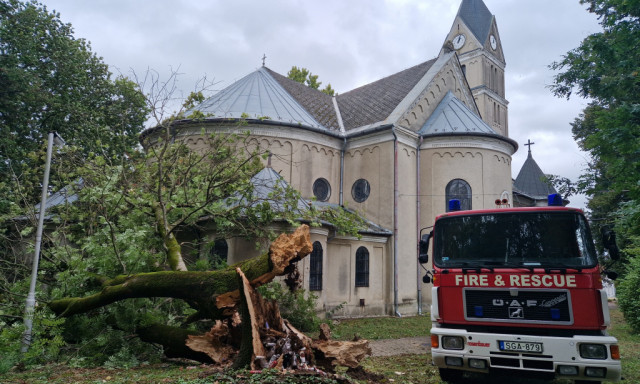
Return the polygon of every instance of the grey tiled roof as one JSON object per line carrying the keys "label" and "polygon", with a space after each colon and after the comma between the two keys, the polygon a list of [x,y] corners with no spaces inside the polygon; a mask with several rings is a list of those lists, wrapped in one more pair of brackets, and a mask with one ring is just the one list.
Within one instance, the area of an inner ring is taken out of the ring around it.
{"label": "grey tiled roof", "polygon": [[345,129],[349,130],[385,120],[431,67],[437,59],[433,59],[392,75],[337,96],[337,100]]}
{"label": "grey tiled roof", "polygon": [[211,119],[222,118],[241,118],[246,117],[256,119],[264,119],[289,124],[298,124],[318,128],[323,128],[322,124],[311,114],[286,90],[274,78],[266,68],[262,67],[239,80],[217,93],[186,113],[188,115],[196,109],[205,114],[211,114]]}
{"label": "grey tiled roof", "polygon": [[[349,212],[357,216],[364,221],[363,222],[364,226],[357,231],[361,234],[370,234],[377,235],[390,236],[394,233],[392,231],[373,222],[368,219],[358,212],[344,207],[338,204],[316,201],[310,201],[309,204],[321,208],[327,208],[341,209]],[[332,223],[328,223],[329,225],[333,225]]]}
{"label": "grey tiled roof", "polygon": [[528,196],[536,198],[545,198],[550,194],[557,193],[554,187],[549,183],[545,181],[546,176],[545,175],[533,158],[529,150],[528,156],[514,182],[514,186],[517,191],[521,192]]}
{"label": "grey tiled roof", "polygon": [[463,0],[460,6],[458,13],[466,25],[470,28],[472,32],[479,41],[484,44],[488,36],[493,16],[482,0]]}
{"label": "grey tiled roof", "polygon": [[477,115],[466,107],[462,101],[455,97],[450,90],[442,100],[418,133],[425,135],[447,133],[456,133],[460,134],[471,133],[477,133],[496,134],[496,132],[489,126]]}
{"label": "grey tiled roof", "polygon": [[322,92],[290,79],[271,70],[265,67],[269,74],[294,98],[319,122],[327,129],[336,131],[340,130],[335,110],[331,96]]}
{"label": "grey tiled roof", "polygon": [[[277,212],[285,211],[286,207],[283,206],[281,201],[276,200],[270,195],[278,190],[287,188],[289,185],[283,177],[270,167],[266,167],[251,178],[251,183],[254,187],[253,194],[253,198],[261,202],[266,201],[271,205],[273,210]],[[297,211],[302,212],[309,210],[309,205],[303,199],[299,199],[297,203]]]}

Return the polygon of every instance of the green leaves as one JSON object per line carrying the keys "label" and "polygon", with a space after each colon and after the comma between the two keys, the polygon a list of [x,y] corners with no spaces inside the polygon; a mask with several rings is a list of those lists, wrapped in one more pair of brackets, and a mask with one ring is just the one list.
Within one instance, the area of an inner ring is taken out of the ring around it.
{"label": "green leaves", "polygon": [[[50,12],[45,6],[32,1],[7,0],[2,3],[3,8],[0,14],[0,179],[9,179],[12,173],[18,176],[36,164],[28,154],[39,149],[50,131],[56,131],[71,145],[78,145],[85,155],[92,152],[107,157],[118,157],[129,151],[137,145],[137,136],[143,127],[147,111],[144,97],[135,84],[127,79],[120,77],[113,80],[107,66],[101,58],[92,53],[88,42],[74,37],[71,25],[63,23],[58,14]],[[32,196],[39,196],[36,190],[28,192]]]}
{"label": "green leaves", "polygon": [[[292,68],[288,71],[287,76],[288,78],[300,83],[304,84],[313,89],[318,89],[322,83],[318,81],[318,75],[312,75],[308,69],[304,68],[299,68],[296,66],[292,66]],[[320,91],[327,94],[333,97],[335,92],[329,83],[325,88]]]}

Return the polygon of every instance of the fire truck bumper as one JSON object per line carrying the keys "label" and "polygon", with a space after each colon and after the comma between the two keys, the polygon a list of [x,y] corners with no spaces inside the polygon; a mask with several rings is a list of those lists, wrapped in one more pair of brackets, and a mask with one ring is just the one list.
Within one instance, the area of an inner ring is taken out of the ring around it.
{"label": "fire truck bumper", "polygon": [[533,372],[566,379],[619,381],[621,377],[621,366],[616,338],[608,336],[589,336],[555,337],[503,334],[474,333],[463,330],[435,327],[431,329],[432,355],[433,364],[440,368],[455,369],[487,373],[493,370],[501,370],[520,371],[525,375]]}

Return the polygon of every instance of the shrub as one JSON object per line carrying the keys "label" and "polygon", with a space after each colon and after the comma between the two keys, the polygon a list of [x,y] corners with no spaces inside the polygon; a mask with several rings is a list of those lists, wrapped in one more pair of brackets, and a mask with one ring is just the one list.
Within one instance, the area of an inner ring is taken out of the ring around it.
{"label": "shrub", "polygon": [[266,299],[277,301],[282,317],[287,319],[292,325],[301,331],[306,332],[318,331],[321,320],[317,315],[315,310],[317,302],[317,296],[311,292],[307,292],[303,289],[298,289],[293,292],[287,289],[278,281],[273,281],[258,288],[261,295]]}
{"label": "shrub", "polygon": [[640,333],[640,297],[637,292],[640,292],[640,249],[633,249],[627,248],[628,253],[636,253],[630,257],[626,275],[619,282],[616,293],[619,303],[621,309],[627,322],[636,333]]}

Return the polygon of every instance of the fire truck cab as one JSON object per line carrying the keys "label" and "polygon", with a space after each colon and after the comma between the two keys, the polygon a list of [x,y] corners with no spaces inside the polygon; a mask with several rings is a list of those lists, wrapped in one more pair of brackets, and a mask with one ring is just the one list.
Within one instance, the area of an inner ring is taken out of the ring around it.
{"label": "fire truck cab", "polygon": [[[431,240],[433,269],[425,277],[425,281],[432,281],[431,330],[431,348],[433,364],[438,366],[442,380],[458,383],[468,371],[482,374],[507,373],[512,376],[573,379],[576,383],[588,382],[617,381],[621,378],[620,355],[616,339],[605,331],[610,321],[607,295],[602,286],[601,270],[587,220],[581,210],[559,206],[527,208],[503,208],[487,210],[457,211],[453,200],[453,210],[436,218],[432,231],[421,239],[420,263],[428,262],[427,251]],[[615,258],[615,244],[605,244]],[[556,196],[548,198],[552,203],[558,200]]]}

